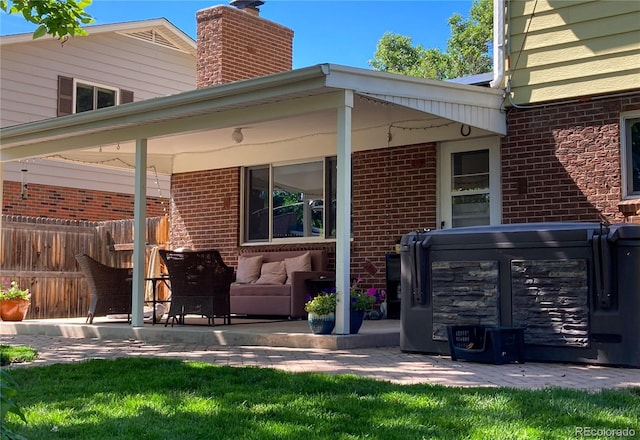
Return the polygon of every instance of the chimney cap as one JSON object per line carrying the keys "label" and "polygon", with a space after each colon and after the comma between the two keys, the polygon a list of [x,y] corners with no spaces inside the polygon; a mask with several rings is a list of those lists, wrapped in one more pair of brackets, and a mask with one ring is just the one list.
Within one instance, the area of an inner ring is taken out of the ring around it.
{"label": "chimney cap", "polygon": [[263,5],[266,2],[259,0],[231,0],[230,5],[235,7],[239,9],[246,9],[244,8],[252,9],[257,11],[259,6]]}

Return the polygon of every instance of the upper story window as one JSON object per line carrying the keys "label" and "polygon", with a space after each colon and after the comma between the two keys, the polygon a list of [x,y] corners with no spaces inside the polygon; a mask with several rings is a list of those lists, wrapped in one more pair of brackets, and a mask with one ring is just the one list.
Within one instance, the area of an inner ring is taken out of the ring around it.
{"label": "upper story window", "polygon": [[75,89],[75,113],[78,113],[116,105],[118,92],[116,89],[109,88],[105,86],[99,86],[80,82],[76,82]]}
{"label": "upper story window", "polygon": [[127,103],[133,101],[133,92],[108,86],[102,85],[79,79],[75,79],[70,77],[58,76],[58,104],[57,115],[62,116],[74,113],[78,113],[117,105]]}
{"label": "upper story window", "polygon": [[623,197],[635,198],[640,196],[640,111],[634,111],[622,115],[621,120],[621,153],[622,183]]}
{"label": "upper story window", "polygon": [[276,165],[267,165],[245,168],[244,173],[243,210],[243,241],[248,242],[262,242],[323,239],[335,237],[336,165],[336,158],[332,157],[312,162]]}

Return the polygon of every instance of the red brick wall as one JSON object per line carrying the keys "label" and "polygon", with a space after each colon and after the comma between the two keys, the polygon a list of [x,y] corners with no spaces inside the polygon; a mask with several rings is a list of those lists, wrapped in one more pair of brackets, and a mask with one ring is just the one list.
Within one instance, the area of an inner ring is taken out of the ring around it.
{"label": "red brick wall", "polygon": [[[36,184],[29,183],[28,188],[28,196],[27,200],[22,200],[20,191],[21,187],[21,182],[3,181],[3,214],[33,217],[40,217],[86,221],[99,221],[129,219],[134,217],[134,196],[127,194]],[[168,214],[168,199],[147,197],[147,217],[156,217]]]}
{"label": "red brick wall", "polygon": [[180,246],[187,246],[197,249],[218,249],[227,264],[234,265],[237,258],[237,249],[239,241],[240,197],[240,171],[237,167],[226,169],[201,171],[190,173],[173,174],[171,182],[171,243],[173,248]]}
{"label": "red brick wall", "polygon": [[508,115],[509,134],[502,143],[503,223],[566,221],[598,221],[605,219],[610,222],[622,222],[624,218],[617,206],[621,199],[620,144],[619,120],[620,112],[635,109],[640,105],[640,93],[634,95],[555,105],[544,108],[526,109],[511,109]]}
{"label": "red brick wall", "polygon": [[[385,253],[394,251],[396,242],[406,233],[417,228],[434,228],[436,221],[436,162],[435,145],[428,144],[353,153],[353,213],[352,276],[364,278],[364,286],[384,287],[385,273]],[[195,249],[217,248],[228,265],[235,266],[240,251],[240,170],[236,168],[172,175],[171,238],[171,247],[189,246]],[[264,251],[286,249],[325,249],[329,252],[330,267],[335,268],[335,243],[321,244],[264,245],[251,247],[251,251]],[[366,270],[371,265],[377,269],[376,276],[370,276]]]}
{"label": "red brick wall", "polygon": [[278,72],[292,70],[292,53],[293,31],[287,28],[246,11],[226,6],[217,6],[200,11],[196,14],[197,28],[197,79],[196,84],[198,88],[266,75]]}
{"label": "red brick wall", "polygon": [[[395,250],[395,245],[404,234],[416,229],[427,228],[434,228],[436,224],[436,149],[434,144],[425,144],[353,153],[353,241],[351,251],[351,264],[352,276],[364,278],[363,286],[385,287],[385,254]],[[370,276],[366,271],[370,264],[378,270],[376,276]]]}

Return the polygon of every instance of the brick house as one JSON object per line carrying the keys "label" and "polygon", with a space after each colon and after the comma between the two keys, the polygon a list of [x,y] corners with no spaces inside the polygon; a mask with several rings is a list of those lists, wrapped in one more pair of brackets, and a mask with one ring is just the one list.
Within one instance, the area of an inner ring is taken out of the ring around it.
{"label": "brick house", "polygon": [[540,3],[528,2],[508,2],[507,14],[511,29],[507,29],[509,63],[502,86],[511,92],[506,99],[508,134],[501,142],[503,199],[503,222],[572,221],[640,222],[640,153],[638,139],[640,127],[640,69],[638,61],[640,57],[640,6],[635,2],[570,2],[549,1]]}
{"label": "brick house", "polygon": [[[331,256],[339,290],[347,291],[350,276],[362,276],[367,285],[384,287],[385,254],[393,251],[402,234],[415,229],[541,221],[638,221],[640,190],[637,174],[640,73],[636,62],[640,52],[638,21],[640,6],[635,2],[546,2],[496,2],[496,69],[491,88],[451,82],[439,82],[327,64],[291,71],[292,31],[261,17],[252,5],[242,10],[220,5],[197,13],[198,31],[197,90],[99,112],[83,120],[74,117],[3,129],[3,162],[70,149],[79,157],[101,146],[112,153],[115,145],[134,156],[142,168],[150,163],[171,176],[171,245],[218,249],[232,267],[243,250],[325,248]],[[349,324],[338,310],[338,333]],[[146,208],[138,203],[135,216],[144,217]],[[137,192],[144,191],[145,183],[138,178]],[[142,284],[141,271],[135,281]]]}
{"label": "brick house", "polygon": [[[0,127],[7,127],[108,106],[149,99],[195,89],[196,42],[163,18],[90,27],[88,36],[69,40],[64,45],[52,38],[33,39],[31,33],[0,37]],[[48,158],[31,158],[25,161],[4,163],[3,214],[36,217],[96,221],[132,218],[134,194],[133,168],[121,165],[133,163],[131,157],[119,156],[115,162],[105,154],[78,159],[60,153]],[[169,176],[149,171],[148,216],[168,215]],[[27,183],[27,191],[21,191],[22,182]],[[103,167],[88,166],[97,162],[102,163]]]}

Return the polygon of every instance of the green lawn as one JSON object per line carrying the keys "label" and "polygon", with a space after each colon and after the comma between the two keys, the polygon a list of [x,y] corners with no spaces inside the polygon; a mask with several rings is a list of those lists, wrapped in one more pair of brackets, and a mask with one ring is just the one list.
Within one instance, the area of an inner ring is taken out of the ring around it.
{"label": "green lawn", "polygon": [[7,364],[15,363],[30,362],[34,360],[37,356],[37,351],[31,347],[19,346],[12,346],[8,344],[0,344],[0,366],[9,365]]}
{"label": "green lawn", "polygon": [[[398,385],[351,376],[336,376],[312,373],[287,373],[271,369],[227,367],[175,360],[142,358],[123,358],[115,360],[94,360],[78,363],[11,369],[10,374],[19,385],[20,392],[15,400],[20,404],[28,420],[27,426],[9,414],[13,430],[29,439],[290,439],[301,440],[324,439],[571,439],[584,437],[576,433],[577,427],[605,430],[634,430],[636,438],[640,438],[640,389],[597,392],[550,389],[538,391],[486,388],[460,388],[425,385]],[[587,437],[591,439],[612,437],[603,435]]]}

